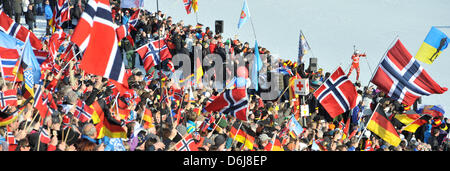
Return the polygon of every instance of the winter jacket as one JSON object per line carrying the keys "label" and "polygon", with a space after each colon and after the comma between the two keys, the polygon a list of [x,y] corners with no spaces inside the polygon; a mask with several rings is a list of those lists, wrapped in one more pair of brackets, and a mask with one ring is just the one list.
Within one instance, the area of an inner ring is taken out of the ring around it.
{"label": "winter jacket", "polygon": [[21,14],[22,12],[22,6],[23,0],[14,0],[13,5],[13,7],[14,13],[18,14],[17,13]]}
{"label": "winter jacket", "polygon": [[46,20],[51,20],[52,16],[53,18],[53,13],[51,8],[49,4],[48,6],[47,3],[44,8],[45,16]]}

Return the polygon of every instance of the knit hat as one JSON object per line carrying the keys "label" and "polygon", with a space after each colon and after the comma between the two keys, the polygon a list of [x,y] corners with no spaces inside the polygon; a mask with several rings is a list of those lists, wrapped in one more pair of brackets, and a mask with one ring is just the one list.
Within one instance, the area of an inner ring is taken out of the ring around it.
{"label": "knit hat", "polygon": [[334,124],[330,124],[328,125],[330,130],[334,130],[335,129],[335,125]]}

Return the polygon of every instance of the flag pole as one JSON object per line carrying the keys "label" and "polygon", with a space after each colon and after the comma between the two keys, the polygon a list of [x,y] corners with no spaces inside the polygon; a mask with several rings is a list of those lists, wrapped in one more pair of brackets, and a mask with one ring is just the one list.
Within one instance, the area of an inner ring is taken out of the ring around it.
{"label": "flag pole", "polygon": [[[68,128],[66,135],[64,139],[64,143],[66,144],[68,136],[69,136],[69,133],[71,129],[70,130],[70,126],[66,127]],[[64,138],[64,135],[63,136]]]}
{"label": "flag pole", "polygon": [[196,15],[196,20],[197,24],[199,24],[198,17],[198,12],[194,12]]}
{"label": "flag pole", "polygon": [[26,129],[24,130],[28,130],[31,126],[32,124],[35,120],[38,114],[38,112],[37,112],[31,121],[29,125],[26,124],[25,127]]}
{"label": "flag pole", "polygon": [[364,130],[359,137],[357,143],[358,141],[358,145],[362,137],[367,130],[367,127],[372,118],[374,114],[377,110],[380,104],[381,103],[378,103],[374,111],[373,111],[371,116],[368,121],[365,125],[365,129]]}
{"label": "flag pole", "polygon": [[144,109],[141,117],[140,125],[142,125],[142,123],[145,113],[147,107],[147,103],[149,100],[147,97],[146,102],[144,105]]}
{"label": "flag pole", "polygon": [[[159,69],[160,89],[160,98],[162,99],[163,94],[162,79],[162,61],[160,61],[159,66],[160,66]],[[158,51],[158,55],[161,56],[160,52],[161,46],[160,39],[161,41],[161,35],[160,28],[158,28],[158,43],[159,47]],[[162,115],[160,112],[160,129],[161,141],[163,140],[162,131]],[[159,11],[159,0],[156,0],[156,3],[157,11]],[[160,103],[160,107],[162,110],[163,103]]]}
{"label": "flag pole", "polygon": [[[252,17],[253,16],[249,16],[252,28],[254,37],[255,37],[255,41],[256,39],[257,41],[256,34],[253,22]],[[247,8],[248,8],[248,7],[247,6]]]}
{"label": "flag pole", "polygon": [[278,102],[280,102],[282,97],[291,86],[292,86],[290,82],[288,85],[289,86],[287,86],[279,97],[277,101]]}
{"label": "flag pole", "polygon": [[[241,120],[241,122],[238,128],[235,136],[234,136],[232,144],[234,144],[236,138],[239,132],[243,122]],[[244,143],[245,143],[245,142],[244,141]]]}
{"label": "flag pole", "polygon": [[[303,34],[302,30],[300,30],[301,34],[301,36],[302,34],[304,38],[306,43],[310,50],[313,57],[317,58],[314,54],[312,49],[307,40],[305,35]],[[302,59],[303,57],[303,56],[306,54],[303,54]]]}
{"label": "flag pole", "polygon": [[[17,69],[13,83],[13,86],[16,82],[17,77],[20,67],[23,57],[23,51],[25,50],[23,49],[19,59],[18,62],[19,63]],[[29,37],[30,33],[29,31],[26,39],[25,44],[29,41]],[[23,48],[25,48],[26,45],[24,45]]]}
{"label": "flag pole", "polygon": [[[383,55],[379,61],[378,66],[377,64],[377,69],[378,67],[382,61],[385,56],[386,56],[388,52],[392,47],[395,42],[395,41],[399,39],[399,35],[396,35],[396,36],[393,41],[389,44],[388,48]],[[370,84],[370,83],[374,76],[374,74],[377,72],[373,73],[372,74],[372,75],[367,86],[368,88]]]}
{"label": "flag pole", "polygon": [[212,130],[212,132],[215,130],[222,119],[222,117],[223,113],[220,113],[219,117],[219,121],[218,119],[217,123],[215,123],[215,125]]}
{"label": "flag pole", "polygon": [[[41,136],[40,135],[42,130],[42,126],[41,125],[38,137],[38,141],[37,150],[38,152],[40,148],[40,143],[41,137],[40,139]],[[43,117],[40,117],[38,122],[40,122],[42,118]]]}
{"label": "flag pole", "polygon": [[[386,56],[388,52],[391,48],[395,42],[395,41],[399,39],[399,35],[396,35],[396,37],[394,39],[389,45],[387,49],[379,61],[376,68],[378,68],[378,67],[382,61],[385,56]],[[372,79],[373,79],[374,75],[375,75],[376,71],[375,72],[371,72],[372,75],[368,82],[367,87],[366,85],[367,89],[368,89]],[[363,102],[366,96],[366,92],[363,92],[362,98],[361,98]],[[369,63],[367,59],[367,58],[366,56],[367,63],[369,67],[370,67]],[[362,118],[361,116],[360,119]],[[359,140],[358,141],[359,143]]]}
{"label": "flag pole", "polygon": [[450,26],[433,26],[436,28],[450,28]]}

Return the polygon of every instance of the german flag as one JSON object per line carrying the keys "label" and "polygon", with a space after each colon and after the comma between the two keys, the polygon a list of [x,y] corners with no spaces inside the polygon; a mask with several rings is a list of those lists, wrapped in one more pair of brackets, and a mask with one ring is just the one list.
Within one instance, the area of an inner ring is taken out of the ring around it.
{"label": "german flag", "polygon": [[[119,125],[112,123],[106,118],[104,112],[96,100],[91,106],[93,106],[95,111],[93,115],[93,117],[94,125],[96,121],[98,123],[95,125],[97,132],[97,139],[101,139],[105,136],[112,138],[126,138],[126,131]],[[94,114],[95,116],[96,114],[95,119],[94,118]]]}
{"label": "german flag", "polygon": [[272,141],[268,143],[269,144],[265,146],[267,147],[264,147],[265,151],[284,151],[284,150],[281,143],[282,141],[280,137],[278,136],[276,136],[274,142]]}
{"label": "german flag", "polygon": [[110,122],[106,119],[105,119],[104,123],[104,127],[103,132],[104,136],[107,136],[111,138],[126,138],[126,132],[120,125],[116,125]]}
{"label": "german flag", "polygon": [[241,143],[245,143],[246,137],[246,132],[242,129],[241,128],[242,125],[238,122],[234,122],[230,131],[230,137],[231,137],[235,140]]}
{"label": "german flag", "polygon": [[400,144],[401,140],[396,130],[392,124],[388,119],[379,104],[378,104],[373,114],[371,119],[368,123],[367,129],[368,129],[377,135],[385,141],[394,146],[398,146]]}
{"label": "german flag", "polygon": [[145,129],[152,128],[154,127],[152,116],[152,113],[150,109],[145,108],[143,119],[145,121],[144,126]]}
{"label": "german flag", "polygon": [[246,133],[245,143],[244,144],[248,149],[253,150],[253,149],[255,142],[256,133],[252,130],[251,129],[250,127],[243,125],[241,126],[243,126]]}
{"label": "german flag", "polygon": [[409,124],[407,124],[407,125],[403,130],[410,132],[415,133],[418,128],[423,125],[427,123],[428,123],[428,121],[433,117],[429,115],[424,115],[420,117]]}
{"label": "german flag", "polygon": [[[100,121],[100,116],[104,116],[103,111],[101,107],[98,102],[99,101],[94,101],[94,103],[92,103],[89,107],[93,109],[93,114],[92,112],[91,118],[93,122],[93,124],[98,124],[101,120]],[[98,130],[97,131],[98,133]]]}
{"label": "german flag", "polygon": [[421,117],[421,115],[417,114],[397,114],[394,118],[396,119],[402,123],[406,125],[408,125]]}
{"label": "german flag", "polygon": [[17,119],[19,115],[19,113],[22,111],[18,110],[17,111],[11,114],[7,114],[2,112],[0,112],[0,126],[5,126],[11,123]]}

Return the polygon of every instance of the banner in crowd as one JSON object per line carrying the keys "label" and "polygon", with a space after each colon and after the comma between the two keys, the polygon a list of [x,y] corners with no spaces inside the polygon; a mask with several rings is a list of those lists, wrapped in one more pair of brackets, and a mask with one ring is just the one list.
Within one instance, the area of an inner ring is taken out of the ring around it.
{"label": "banner in crowd", "polygon": [[306,95],[310,94],[309,93],[309,79],[296,79],[295,81],[294,88],[295,88],[294,90],[295,94],[307,96]]}
{"label": "banner in crowd", "polygon": [[144,0],[122,0],[121,3],[120,8],[137,8],[144,7]]}

